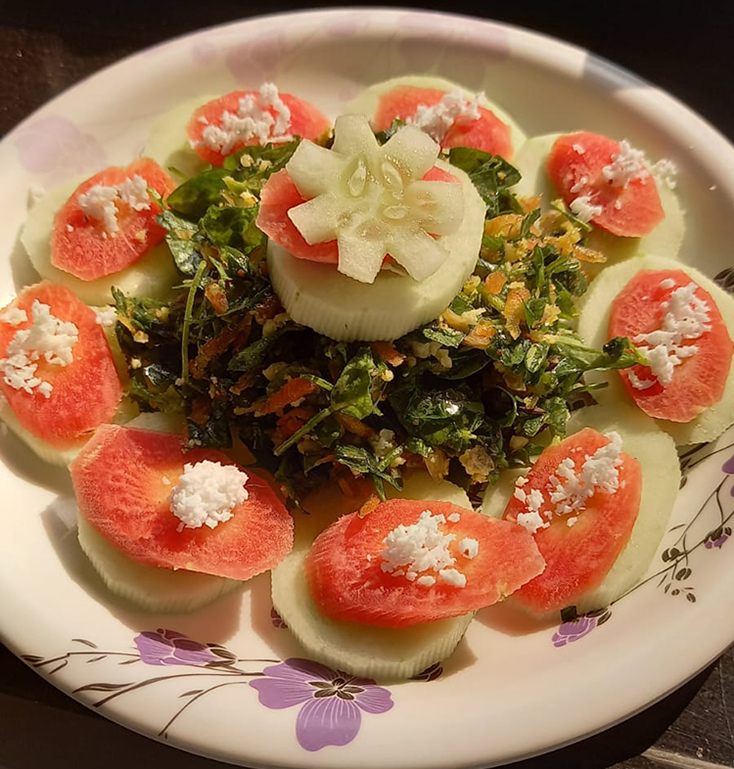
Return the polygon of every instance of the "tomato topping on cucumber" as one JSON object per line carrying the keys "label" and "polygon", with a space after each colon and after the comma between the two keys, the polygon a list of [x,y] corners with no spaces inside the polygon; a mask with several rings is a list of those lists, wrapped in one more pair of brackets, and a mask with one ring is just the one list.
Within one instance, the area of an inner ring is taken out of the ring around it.
{"label": "tomato topping on cucumber", "polygon": [[206,461],[239,467],[220,452],[209,448],[184,452],[185,439],[180,436],[105,424],[98,431],[70,467],[80,513],[101,535],[128,557],[141,563],[168,568],[196,571],[243,581],[277,565],[293,548],[293,520],[268,483],[248,467],[245,486],[247,498],[232,509],[230,520],[224,520],[214,527],[184,528],[182,522],[171,510],[172,493],[184,472],[184,465]]}
{"label": "tomato topping on cucumber", "polygon": [[[64,287],[45,281],[23,290],[16,300],[0,312],[0,364],[3,374],[0,380],[0,389],[21,426],[54,448],[70,448],[86,438],[99,425],[112,419],[122,398],[122,389],[107,339],[94,311],[85,305]],[[74,324],[70,329],[57,328],[64,337],[56,336],[55,343],[60,344],[65,337],[68,342],[66,354],[57,349],[56,355],[49,351],[54,347],[54,340],[49,338],[58,322]],[[36,349],[28,332],[35,326],[35,334],[44,333],[46,340],[40,339]]]}
{"label": "tomato topping on cucumber", "polygon": [[[477,149],[510,159],[513,153],[510,128],[491,111],[482,107],[478,107],[479,118],[459,117],[447,130],[440,142],[442,148],[447,148],[463,146]],[[397,87],[379,97],[377,109],[372,121],[373,127],[377,132],[389,128],[396,119],[406,122],[414,118],[419,107],[432,107],[440,103],[447,95],[446,91],[405,85]]]}
{"label": "tomato topping on cucumber", "polygon": [[[318,536],[307,559],[306,570],[312,595],[324,614],[334,619],[387,627],[404,627],[465,614],[500,601],[543,570],[543,562],[530,534],[517,524],[490,518],[446,502],[395,499],[383,503],[361,519],[357,513],[344,516]],[[425,556],[431,547],[433,555]]]}
{"label": "tomato topping on cucumber", "polygon": [[549,177],[566,204],[581,218],[617,236],[641,237],[650,233],[665,217],[655,181],[638,153],[625,142],[621,144],[602,135],[589,132],[578,132],[558,137],[548,157],[547,170]]}
{"label": "tomato topping on cucumber", "polygon": [[[641,467],[638,461],[623,452],[614,452],[611,439],[590,428],[585,428],[542,453],[508,504],[504,514],[504,520],[523,523],[524,516],[541,554],[547,563],[545,571],[515,592],[513,599],[534,613],[543,614],[570,606],[601,583],[628,541],[638,514],[642,487]],[[569,475],[582,483],[580,487],[567,480]],[[606,449],[609,453],[605,460],[597,451]],[[603,481],[610,485],[606,489],[599,485]],[[550,497],[556,493],[556,502]]]}
{"label": "tomato topping on cucumber", "polygon": [[[134,264],[145,254],[162,240],[166,231],[155,221],[160,208],[143,189],[148,186],[165,198],[176,186],[168,175],[154,160],[143,158],[125,167],[109,167],[80,184],[55,217],[51,241],[51,263],[57,268],[85,281],[89,281],[116,273]],[[107,197],[107,215],[103,214],[104,202],[94,205],[94,195]],[[135,192],[126,194],[131,184]],[[95,215],[85,213],[84,207]]]}
{"label": "tomato topping on cucumber", "polygon": [[[315,106],[308,102],[286,93],[279,94],[274,90],[276,106],[270,103],[272,99],[263,99],[263,88],[259,91],[234,91],[207,103],[195,110],[186,129],[192,148],[201,158],[215,166],[221,166],[225,158],[246,146],[269,143],[283,143],[297,136],[303,139],[315,140],[330,131],[331,123]],[[252,100],[252,110],[257,124],[257,113],[267,113],[273,120],[273,125],[265,127],[264,136],[242,124],[238,125],[238,118],[242,113],[241,105],[247,99]]]}
{"label": "tomato topping on cucumber", "polygon": [[[262,190],[260,207],[256,224],[274,243],[283,247],[294,257],[319,262],[339,264],[337,240],[309,245],[288,216],[288,210],[306,202],[286,169],[271,175]],[[455,176],[435,166],[422,179],[426,181],[458,182]]]}
{"label": "tomato topping on cucumber", "polygon": [[[720,401],[723,395],[732,362],[732,342],[720,311],[710,294],[696,283],[682,270],[643,270],[634,276],[612,302],[608,336],[628,336],[654,364],[657,376],[650,367],[639,365],[618,372],[630,397],[648,416],[675,422],[689,422],[706,409]],[[655,333],[664,329],[680,333],[677,339],[667,339]],[[678,324],[685,317],[690,318],[685,327]],[[659,341],[668,342],[662,345],[653,344]],[[697,311],[700,315],[698,321],[694,317]]]}

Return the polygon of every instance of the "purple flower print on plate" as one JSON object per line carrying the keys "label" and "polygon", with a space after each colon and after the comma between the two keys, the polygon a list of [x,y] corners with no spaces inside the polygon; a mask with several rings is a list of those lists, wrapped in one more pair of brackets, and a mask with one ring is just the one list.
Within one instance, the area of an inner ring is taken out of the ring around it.
{"label": "purple flower print on plate", "polygon": [[278,63],[286,51],[287,46],[285,37],[281,32],[255,41],[250,41],[230,48],[225,57],[225,63],[239,83],[250,88],[258,88],[264,82],[276,80]]}
{"label": "purple flower print on plate", "polygon": [[264,677],[250,682],[250,686],[258,690],[260,704],[272,709],[282,709],[301,705],[296,724],[296,736],[299,743],[305,750],[316,751],[328,745],[343,746],[352,741],[358,733],[361,725],[362,712],[373,714],[385,713],[393,707],[390,691],[367,679],[357,678],[306,659],[292,658],[282,663],[264,668]]}
{"label": "purple flower print on plate", "polygon": [[107,160],[105,151],[96,139],[66,118],[58,115],[50,115],[37,119],[19,131],[15,143],[21,165],[30,173],[47,175],[53,179],[58,179],[99,169],[106,165]]}
{"label": "purple flower print on plate", "polygon": [[555,647],[559,648],[576,641],[587,635],[598,626],[610,619],[611,613],[608,609],[604,609],[581,616],[574,620],[563,622],[552,636],[552,642]]}
{"label": "purple flower print on plate", "polygon": [[201,667],[217,662],[221,662],[221,657],[214,652],[211,647],[193,640],[181,633],[171,630],[159,628],[155,631],[144,631],[134,638],[134,642],[140,653],[141,660],[148,665],[164,666],[173,665],[183,665]]}
{"label": "purple flower print on plate", "polygon": [[722,465],[722,471],[727,474],[734,474],[734,454]]}
{"label": "purple flower print on plate", "polygon": [[270,615],[273,626],[279,628],[283,629],[287,629],[287,625],[274,607],[272,607]]}
{"label": "purple flower print on plate", "polygon": [[204,66],[211,63],[217,59],[219,54],[219,48],[210,39],[200,39],[193,44],[191,50],[191,56],[192,60],[195,64]]}

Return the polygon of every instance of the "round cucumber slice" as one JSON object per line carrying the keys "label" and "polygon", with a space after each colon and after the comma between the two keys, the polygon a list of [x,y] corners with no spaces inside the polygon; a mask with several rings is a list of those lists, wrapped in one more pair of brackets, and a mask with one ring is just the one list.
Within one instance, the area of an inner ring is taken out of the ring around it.
{"label": "round cucumber slice", "polygon": [[[595,227],[587,238],[586,245],[604,254],[608,260],[615,263],[640,254],[663,254],[671,258],[677,257],[685,235],[685,225],[684,214],[677,196],[666,184],[658,183],[658,190],[665,218],[652,233],[641,238],[627,238],[615,236]],[[551,201],[559,197],[545,170],[548,156],[555,142],[563,134],[556,133],[529,138],[515,156],[514,163],[522,175],[522,179],[512,190],[522,197],[531,197],[539,194],[543,196],[542,207],[547,211]],[[593,274],[600,269],[594,265],[584,265]]]}
{"label": "round cucumber slice", "polygon": [[[582,613],[606,607],[634,587],[646,573],[667,528],[680,483],[680,470],[678,456],[673,440],[656,426],[654,421],[635,408],[620,403],[609,406],[591,406],[572,413],[567,432],[572,434],[588,426],[600,432],[617,431],[622,438],[623,450],[640,461],[643,475],[642,493],[638,515],[627,544],[600,585],[586,595],[577,604],[578,613]],[[511,470],[501,478],[500,482],[487,490],[481,511],[501,518],[514,490],[514,482],[520,473]]]}
{"label": "round cucumber slice", "polygon": [[144,610],[152,612],[187,612],[203,607],[221,596],[232,592],[242,586],[242,582],[199,573],[161,568],[140,564],[126,557],[98,533],[82,516],[78,514],[78,537],[80,546],[107,587],[112,593]]}
{"label": "round cucumber slice", "polygon": [[[669,259],[657,256],[644,256],[609,267],[594,281],[582,301],[578,327],[578,332],[586,344],[599,349],[608,339],[608,329],[612,301],[638,271],[682,269],[697,283],[709,293],[718,306],[728,330],[730,338],[734,339],[734,299],[702,273],[694,268]],[[677,445],[688,445],[712,441],[721,435],[734,421],[734,365],[732,365],[722,399],[688,423],[676,423],[664,420],[655,420],[658,426],[672,437]],[[632,403],[617,373],[613,372],[591,372],[585,376],[588,383],[607,383],[607,387],[594,392],[596,400],[604,404],[628,404]]]}
{"label": "round cucumber slice", "polygon": [[[344,114],[356,113],[366,115],[370,120],[375,114],[380,96],[399,86],[406,86],[422,88],[428,88],[450,92],[459,91],[467,98],[473,98],[475,94],[450,80],[439,77],[429,76],[413,75],[394,78],[371,86],[344,107]],[[527,136],[510,115],[495,103],[485,98],[481,105],[492,112],[511,129],[512,144],[516,152],[524,143]]]}
{"label": "round cucumber slice", "polygon": [[88,305],[103,305],[111,302],[111,288],[115,286],[127,294],[135,296],[147,296],[164,301],[170,299],[173,293],[172,286],[181,280],[165,241],[158,244],[133,265],[117,273],[91,281],[84,281],[54,266],[51,262],[51,250],[50,243],[54,219],[57,212],[84,179],[80,178],[62,184],[50,191],[34,205],[21,232],[21,240],[34,267],[41,277],[65,286]]}
{"label": "round cucumber slice", "polygon": [[162,115],[154,123],[141,155],[155,159],[164,170],[174,169],[185,177],[190,178],[206,168],[208,164],[197,155],[191,147],[186,132],[186,127],[194,111],[217,96],[203,96],[183,102]]}
{"label": "round cucumber slice", "polygon": [[[315,659],[355,675],[386,681],[410,678],[434,663],[448,657],[458,645],[473,617],[469,614],[456,618],[428,623],[410,628],[381,628],[355,623],[335,621],[323,616],[311,596],[303,568],[313,540],[323,527],[324,518],[316,525],[321,512],[329,522],[335,517],[328,493],[307,509],[313,509],[312,515],[297,518],[295,547],[291,554],[271,572],[273,606],[307,653]],[[402,493],[393,495],[416,499],[445,500],[461,506],[471,507],[465,492],[457,486],[445,481],[438,483],[423,473],[413,475],[406,483]],[[342,513],[349,512],[351,506],[338,498],[335,503]]]}
{"label": "round cucumber slice", "polygon": [[425,280],[417,281],[406,275],[383,270],[371,284],[361,283],[338,272],[335,266],[292,257],[285,249],[270,242],[268,246],[268,266],[273,285],[286,310],[295,321],[335,340],[352,341],[392,340],[437,317],[446,308],[472,272],[477,260],[483,233],[485,205],[472,183],[464,172],[440,160],[436,165],[459,179],[464,193],[464,219],[459,230],[441,239],[449,255],[440,268]]}

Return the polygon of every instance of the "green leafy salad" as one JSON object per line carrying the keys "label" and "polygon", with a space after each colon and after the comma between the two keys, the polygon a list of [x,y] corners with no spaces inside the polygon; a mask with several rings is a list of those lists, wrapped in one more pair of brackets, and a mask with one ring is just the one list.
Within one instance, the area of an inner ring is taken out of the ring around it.
{"label": "green leafy salad", "polygon": [[[591,400],[581,375],[591,370],[625,368],[644,360],[626,338],[614,338],[599,351],[583,345],[574,330],[575,300],[587,290],[584,266],[604,259],[583,244],[588,227],[559,205],[541,216],[539,198],[520,198],[512,192],[521,174],[502,158],[474,149],[454,148],[441,157],[468,174],[487,206],[483,241],[474,272],[441,316],[393,342],[337,342],[293,321],[284,310],[269,279],[266,258],[267,238],[256,225],[261,190],[270,176],[285,167],[299,143],[297,139],[286,144],[247,147],[226,159],[223,167],[203,171],[179,186],[161,205],[158,218],[182,279],[176,299],[170,304],[113,291],[118,314],[117,335],[129,367],[130,391],[142,410],[184,413],[191,447],[228,447],[239,440],[254,453],[259,465],[271,471],[293,506],[320,483],[337,481],[346,492],[368,480],[381,498],[388,484],[400,489],[405,470],[424,466],[434,479],[449,478],[477,498],[504,468],[525,465],[555,438],[564,436],[570,411]],[[393,130],[376,134],[383,144]]]}

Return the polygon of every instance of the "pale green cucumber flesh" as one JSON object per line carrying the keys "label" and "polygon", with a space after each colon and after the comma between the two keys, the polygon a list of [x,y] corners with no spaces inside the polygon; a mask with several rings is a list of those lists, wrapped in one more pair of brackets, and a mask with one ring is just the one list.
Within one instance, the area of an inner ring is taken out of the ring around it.
{"label": "pale green cucumber flesh", "polygon": [[442,242],[450,255],[434,274],[422,281],[416,281],[408,276],[382,270],[372,284],[361,283],[339,273],[334,265],[323,264],[293,257],[284,249],[270,242],[268,246],[268,268],[273,285],[286,310],[295,321],[331,338],[342,341],[365,340],[392,340],[437,317],[447,307],[474,269],[482,241],[485,205],[472,183],[463,171],[440,161],[436,164],[460,179],[464,193],[464,218],[460,231],[443,237]]}
{"label": "pale green cucumber flesh", "polygon": [[31,208],[21,234],[21,240],[35,269],[41,277],[69,288],[76,296],[89,305],[104,305],[112,302],[111,288],[115,286],[126,294],[134,296],[146,296],[164,301],[173,297],[173,286],[181,280],[165,240],[154,247],[133,265],[117,273],[90,281],[85,281],[55,267],[51,262],[51,248],[50,243],[55,215],[78,186],[84,179],[80,178],[61,185],[51,190]]}
{"label": "pale green cucumber flesh", "polygon": [[[418,75],[407,75],[388,80],[371,86],[346,105],[343,110],[343,114],[356,113],[363,114],[372,119],[375,114],[380,96],[399,86],[404,86],[442,90],[448,92],[461,92],[466,98],[472,98],[476,94],[450,80],[439,77]],[[510,127],[512,144],[516,154],[526,139],[526,134],[506,111],[486,97],[481,105],[492,112],[503,122]]]}
{"label": "pale green cucumber flesh", "polygon": [[146,611],[179,613],[191,611],[203,607],[221,596],[232,592],[241,586],[242,582],[200,573],[163,568],[137,563],[124,555],[101,535],[79,513],[78,518],[78,535],[80,546],[108,589],[118,597]]}
{"label": "pale green cucumber flesh", "polygon": [[[595,227],[586,239],[586,246],[599,251],[613,264],[635,256],[646,254],[660,254],[673,258],[677,257],[685,235],[685,223],[684,214],[677,196],[666,184],[658,182],[657,186],[665,218],[650,234],[640,238],[619,237]],[[517,154],[514,163],[522,175],[521,181],[512,190],[522,197],[542,196],[542,209],[548,210],[552,201],[561,197],[546,174],[546,161],[555,141],[563,134],[548,134],[528,139]],[[601,266],[585,264],[584,268],[588,273],[597,274]]]}
{"label": "pale green cucumber flesh", "polygon": [[[588,346],[599,349],[607,340],[612,301],[639,270],[684,270],[692,279],[709,293],[718,307],[728,330],[730,338],[734,340],[734,299],[702,273],[694,268],[676,261],[657,256],[644,256],[606,268],[593,282],[582,301],[578,327],[579,335]],[[659,427],[670,435],[678,446],[712,441],[721,435],[734,421],[734,365],[732,365],[721,400],[687,423],[677,423],[665,420],[655,420]],[[633,404],[617,373],[613,372],[591,372],[585,376],[588,383],[606,383],[607,387],[594,392],[594,396],[602,404]]]}

